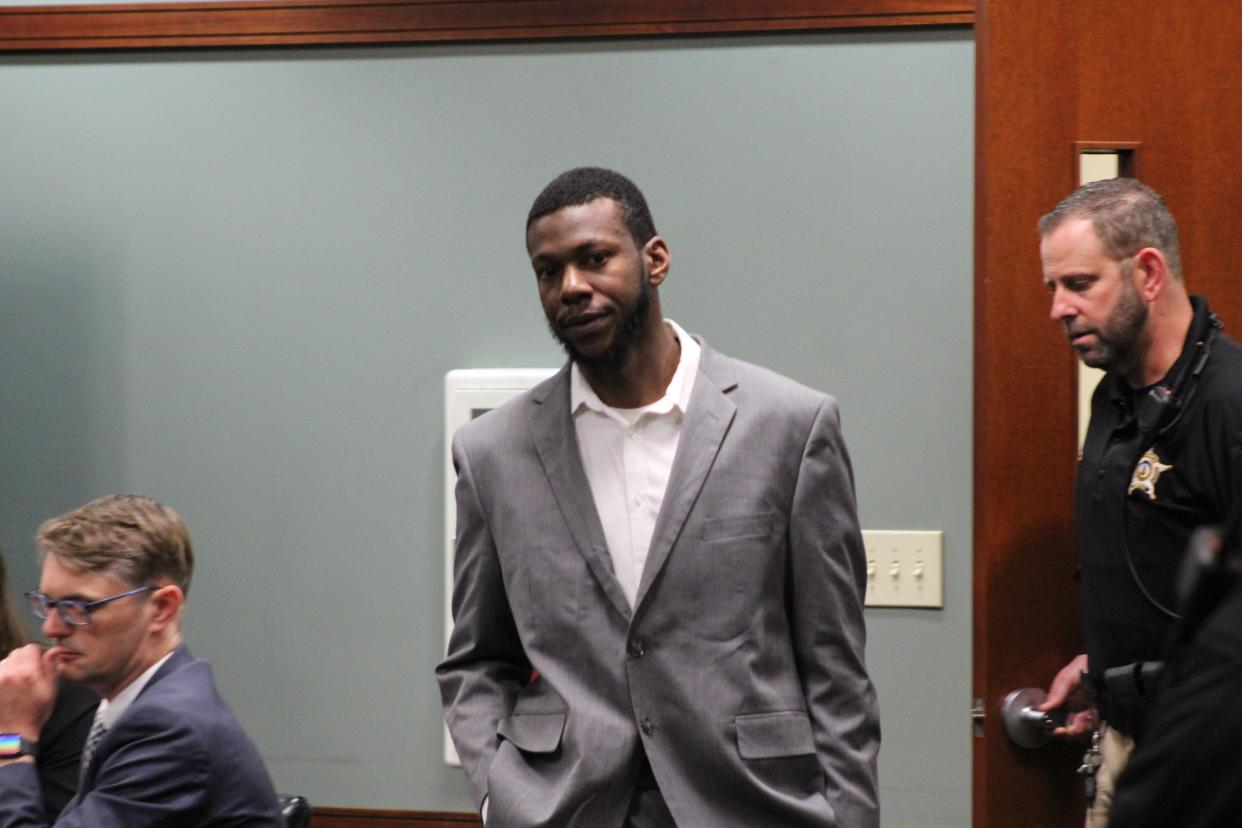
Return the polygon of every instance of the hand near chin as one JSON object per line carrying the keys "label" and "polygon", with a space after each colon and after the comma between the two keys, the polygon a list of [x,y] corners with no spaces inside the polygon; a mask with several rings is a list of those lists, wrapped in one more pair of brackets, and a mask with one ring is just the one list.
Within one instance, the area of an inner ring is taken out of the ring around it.
{"label": "hand near chin", "polygon": [[17,733],[32,741],[37,739],[40,730],[50,714],[56,695],[56,667],[54,661],[39,645],[31,644],[14,650],[0,662],[0,732]]}

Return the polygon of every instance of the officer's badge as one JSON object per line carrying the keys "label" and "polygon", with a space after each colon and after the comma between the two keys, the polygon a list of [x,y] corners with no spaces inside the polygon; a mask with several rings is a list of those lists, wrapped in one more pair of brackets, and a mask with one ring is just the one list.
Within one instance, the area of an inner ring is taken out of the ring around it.
{"label": "officer's badge", "polygon": [[1148,449],[1135,466],[1127,494],[1140,492],[1150,500],[1156,500],[1155,486],[1161,474],[1166,471],[1171,469],[1172,465],[1163,464],[1153,449]]}

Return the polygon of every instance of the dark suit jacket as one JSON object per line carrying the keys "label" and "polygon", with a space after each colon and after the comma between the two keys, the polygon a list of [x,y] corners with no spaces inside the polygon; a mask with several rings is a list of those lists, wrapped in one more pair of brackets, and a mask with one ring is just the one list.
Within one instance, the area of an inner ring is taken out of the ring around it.
{"label": "dark suit jacket", "polygon": [[478,800],[489,797],[489,828],[606,828],[622,825],[633,792],[640,754],[645,752],[671,813],[682,828],[867,828],[878,824],[875,765],[880,733],[874,693],[863,662],[865,566],[849,464],[833,399],[765,370],[721,355],[705,347],[633,611],[617,581],[581,459],[569,408],[568,368],[526,394],[458,429],[452,447],[458,478],[453,630],[446,659],[437,670],[447,723]]}
{"label": "dark suit jacket", "polygon": [[81,752],[93,721],[99,698],[93,691],[82,685],[61,680],[58,684],[56,702],[48,720],[40,731],[38,769],[43,801],[48,818],[54,820],[76,793],[78,787]]}
{"label": "dark suit jacket", "polygon": [[[258,751],[215,688],[210,666],[180,647],[169,657],[98,745],[86,774],[84,786],[54,824],[66,828],[139,828],[143,826],[281,826],[276,794]],[[16,762],[0,768],[0,828],[32,828],[49,824],[40,801],[36,767]]]}

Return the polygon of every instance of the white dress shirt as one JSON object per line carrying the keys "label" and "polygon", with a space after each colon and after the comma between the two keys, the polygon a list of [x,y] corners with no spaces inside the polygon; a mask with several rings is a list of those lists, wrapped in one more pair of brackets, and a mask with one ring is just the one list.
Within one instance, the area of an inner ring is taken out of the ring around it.
{"label": "white dress shirt", "polygon": [[663,501],[700,360],[701,348],[675,321],[665,320],[681,344],[679,363],[661,399],[637,409],[614,408],[603,403],[574,363],[571,367],[570,406],[585,472],[602,526],[615,573],[629,604],[633,608],[657,518]]}

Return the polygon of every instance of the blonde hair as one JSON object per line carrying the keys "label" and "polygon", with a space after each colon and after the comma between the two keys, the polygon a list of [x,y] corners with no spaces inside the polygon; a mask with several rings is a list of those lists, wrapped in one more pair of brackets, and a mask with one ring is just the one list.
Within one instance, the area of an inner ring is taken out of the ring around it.
{"label": "blonde hair", "polygon": [[193,556],[188,530],[179,516],[171,509],[146,496],[109,494],[43,523],[37,531],[36,542],[42,553],[53,555],[61,565],[74,572],[89,574],[106,574],[137,587],[165,582],[175,584],[188,595],[193,567]]}

